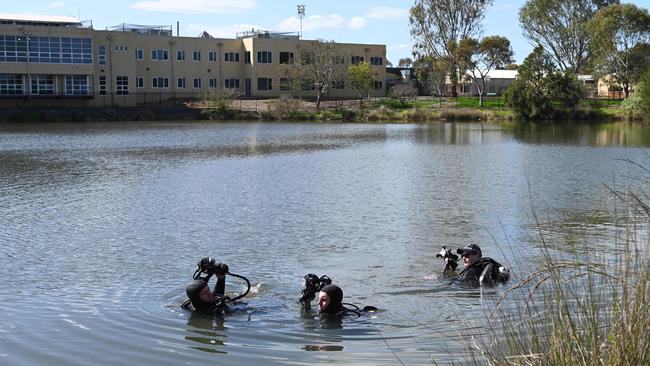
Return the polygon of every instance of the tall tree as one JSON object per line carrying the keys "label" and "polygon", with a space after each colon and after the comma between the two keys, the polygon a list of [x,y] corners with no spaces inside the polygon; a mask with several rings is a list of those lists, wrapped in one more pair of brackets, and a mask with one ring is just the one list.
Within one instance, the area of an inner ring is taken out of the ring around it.
{"label": "tall tree", "polygon": [[479,106],[482,107],[487,78],[490,71],[499,68],[503,68],[507,65],[513,62],[513,52],[510,46],[510,42],[507,38],[498,36],[490,36],[484,38],[480,41],[470,38],[461,41],[459,49],[461,64],[466,70],[466,74],[472,81],[476,87],[479,97]]}
{"label": "tall tree", "polygon": [[456,51],[461,40],[478,36],[482,30],[481,23],[487,10],[492,4],[494,0],[417,0],[410,10],[410,33],[415,42],[413,52],[417,58],[426,57],[432,57],[436,59],[448,58],[450,81],[452,85],[452,95],[457,96],[456,88],[458,83],[459,64]]}
{"label": "tall tree", "polygon": [[316,108],[320,108],[321,99],[331,90],[334,81],[343,81],[345,74],[343,51],[340,45],[333,41],[316,40],[299,46],[297,49],[297,54],[294,62],[277,69],[282,78],[286,78],[286,82],[291,85],[293,89],[312,90],[316,93]]}
{"label": "tall tree", "polygon": [[608,80],[622,88],[627,99],[631,85],[639,80],[645,68],[650,62],[650,15],[646,9],[640,8],[632,4],[614,4],[600,10],[594,17],[588,26],[591,36],[591,46],[595,57],[597,74],[608,75]]}
{"label": "tall tree", "polygon": [[[589,58],[589,34],[587,30],[587,24],[599,7],[594,0],[528,0],[520,10],[519,17],[524,36],[537,46],[543,47],[545,51],[551,55],[554,61],[561,70],[576,73],[582,72],[587,65]],[[609,0],[601,0],[596,2],[603,4]]]}
{"label": "tall tree", "polygon": [[436,96],[443,96],[446,92],[446,78],[449,67],[444,59],[436,59],[432,57],[424,57],[416,60],[413,64],[415,76],[419,83],[425,87],[426,91]]}
{"label": "tall tree", "polygon": [[640,84],[641,86],[640,90],[638,90],[640,96],[641,104],[641,108],[647,122],[650,122],[650,66],[648,66],[642,76]]}
{"label": "tall tree", "polygon": [[399,59],[398,66],[401,68],[406,68],[411,67],[413,62],[411,58],[407,57],[405,58],[403,58]]}
{"label": "tall tree", "polygon": [[368,96],[374,87],[374,72],[371,65],[367,62],[361,62],[361,63],[349,65],[347,69],[347,78],[352,88],[356,90],[359,96],[360,108],[363,109],[363,98]]}
{"label": "tall tree", "polygon": [[525,120],[543,120],[552,119],[561,114],[565,116],[570,115],[574,112],[579,103],[581,95],[581,90],[574,75],[563,71],[558,72],[551,57],[539,45],[525,60],[519,68],[517,77],[506,91],[504,97],[507,105],[511,107],[518,118]]}

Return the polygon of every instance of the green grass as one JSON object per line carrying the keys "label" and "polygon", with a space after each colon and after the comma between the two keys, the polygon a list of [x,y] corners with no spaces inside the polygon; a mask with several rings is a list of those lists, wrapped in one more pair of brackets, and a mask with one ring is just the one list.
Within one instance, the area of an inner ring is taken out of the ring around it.
{"label": "green grass", "polygon": [[[479,108],[479,97],[470,97],[462,96],[455,99],[457,107],[470,108]],[[484,97],[484,103],[483,108],[490,109],[504,108],[505,104],[502,97]]]}

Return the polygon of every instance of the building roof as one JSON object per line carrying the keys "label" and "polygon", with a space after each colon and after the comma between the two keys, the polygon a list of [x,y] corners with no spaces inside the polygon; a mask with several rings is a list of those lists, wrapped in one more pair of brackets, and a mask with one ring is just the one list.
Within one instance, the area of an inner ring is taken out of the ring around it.
{"label": "building roof", "polygon": [[[490,70],[487,75],[489,78],[494,79],[515,79],[519,71],[515,70]],[[471,73],[468,69],[467,74],[467,75],[471,75]],[[478,72],[477,75],[478,77]]]}
{"label": "building roof", "polygon": [[56,16],[44,15],[22,14],[16,14],[0,13],[0,22],[3,21],[29,22],[32,23],[50,23],[70,25],[81,25],[82,23],[79,19],[69,16]]}

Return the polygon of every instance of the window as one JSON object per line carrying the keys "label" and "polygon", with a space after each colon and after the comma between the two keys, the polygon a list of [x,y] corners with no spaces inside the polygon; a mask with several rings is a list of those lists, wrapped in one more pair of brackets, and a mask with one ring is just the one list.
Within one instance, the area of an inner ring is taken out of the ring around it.
{"label": "window", "polygon": [[136,88],[144,88],[144,78],[142,77],[137,77],[136,80]]}
{"label": "window", "polygon": [[224,61],[227,62],[240,62],[239,53],[235,52],[227,52],[225,53],[224,54]]}
{"label": "window", "polygon": [[287,78],[280,78],[280,90],[291,90],[291,81]]}
{"label": "window", "polygon": [[169,86],[169,79],[166,77],[156,77],[152,78],[152,83],[151,87],[160,89],[161,88],[168,88]]}
{"label": "window", "polygon": [[107,81],[106,76],[99,76],[99,91],[100,95],[106,95],[107,93]]}
{"label": "window", "polygon": [[183,50],[177,50],[176,55],[177,62],[178,61],[185,61],[185,51]]}
{"label": "window", "polygon": [[[30,63],[83,64],[93,64],[93,56],[92,42],[90,38],[72,38],[23,36],[4,36],[0,35],[0,62],[27,62],[28,58]],[[29,48],[29,56],[27,51]]]}
{"label": "window", "polygon": [[31,94],[38,95],[53,95],[55,90],[54,85],[54,79],[53,75],[31,75]]}
{"label": "window", "polygon": [[258,90],[272,90],[272,79],[268,78],[258,78]]}
{"label": "window", "polygon": [[216,88],[217,84],[217,82],[216,78],[213,78],[209,79],[209,88],[213,89]]}
{"label": "window", "polygon": [[106,61],[106,47],[102,45],[98,46],[98,64],[101,65],[105,65]]}
{"label": "window", "polygon": [[152,52],[151,50],[152,60],[163,61],[169,60],[168,59],[168,50],[158,49],[153,49]]}
{"label": "window", "polygon": [[185,78],[178,78],[177,81],[177,87],[183,89],[186,87],[186,82]]}
{"label": "window", "polygon": [[195,89],[200,89],[201,87],[201,79],[199,78],[194,78],[193,81],[193,85]]}
{"label": "window", "polygon": [[197,62],[201,60],[201,52],[199,51],[193,51],[193,61],[197,61]]}
{"label": "window", "polygon": [[144,60],[144,50],[142,49],[136,49],[136,60]]}
{"label": "window", "polygon": [[292,52],[280,52],[279,59],[279,63],[282,64],[293,64],[294,60],[294,53]]}
{"label": "window", "polygon": [[301,86],[301,90],[305,91],[314,90],[315,90],[316,84],[314,81],[304,81]]}
{"label": "window", "polygon": [[116,94],[119,95],[127,95],[129,94],[128,85],[128,76],[117,76],[116,79]]}
{"label": "window", "polygon": [[364,62],[364,57],[362,56],[352,56],[351,61],[352,64],[358,64]]}
{"label": "window", "polygon": [[88,95],[89,93],[88,76],[84,75],[66,75],[65,78],[65,95]]}
{"label": "window", "polygon": [[340,65],[345,64],[345,58],[342,56],[335,56],[334,59],[335,64]]}
{"label": "window", "polygon": [[245,54],[245,62],[246,64],[250,64],[251,62],[251,53],[250,51],[246,51]]}
{"label": "window", "polygon": [[257,54],[257,63],[261,63],[268,64],[272,63],[272,52],[270,51],[258,51]]}
{"label": "window", "polygon": [[22,75],[16,74],[0,74],[0,95],[23,95],[23,82]]}
{"label": "window", "polygon": [[383,63],[383,58],[381,57],[371,57],[370,61],[371,65],[377,66],[381,66]]}
{"label": "window", "polygon": [[216,62],[217,60],[217,55],[216,51],[209,51],[208,56],[209,56],[208,61],[211,62]]}
{"label": "window", "polygon": [[225,88],[238,89],[240,88],[240,80],[238,79],[225,79]]}
{"label": "window", "polygon": [[332,84],[332,89],[344,89],[345,85],[344,86],[344,81],[333,81]]}
{"label": "window", "polygon": [[379,90],[379,89],[383,89],[383,83],[384,82],[380,81],[375,80],[374,83],[374,89]]}

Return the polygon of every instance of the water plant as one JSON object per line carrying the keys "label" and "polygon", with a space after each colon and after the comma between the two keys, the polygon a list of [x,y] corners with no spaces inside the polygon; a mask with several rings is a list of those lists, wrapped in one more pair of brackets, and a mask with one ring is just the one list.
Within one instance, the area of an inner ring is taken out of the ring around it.
{"label": "water plant", "polygon": [[624,204],[625,210],[616,209],[613,217],[615,230],[603,243],[596,243],[588,234],[573,233],[568,241],[554,244],[540,234],[537,240],[540,248],[541,259],[538,267],[506,291],[496,304],[496,309],[489,314],[489,326],[483,335],[476,331],[467,334],[467,358],[476,364],[511,365],[650,365],[650,338],[647,332],[650,327],[650,312],[646,307],[650,300],[650,265],[647,224],[650,220],[650,208],[639,195],[630,191],[622,192],[610,189],[612,196]]}

